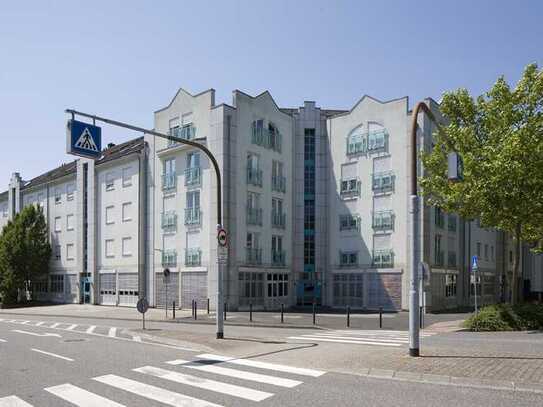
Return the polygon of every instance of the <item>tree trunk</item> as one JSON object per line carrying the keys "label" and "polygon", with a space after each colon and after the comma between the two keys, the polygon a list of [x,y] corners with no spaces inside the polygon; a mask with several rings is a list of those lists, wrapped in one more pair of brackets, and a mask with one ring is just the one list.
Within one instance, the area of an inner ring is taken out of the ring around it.
{"label": "tree trunk", "polygon": [[520,255],[520,248],[521,244],[520,241],[521,225],[518,223],[515,229],[514,242],[513,272],[512,274],[511,289],[512,290],[511,297],[511,304],[516,305],[519,301],[519,277]]}

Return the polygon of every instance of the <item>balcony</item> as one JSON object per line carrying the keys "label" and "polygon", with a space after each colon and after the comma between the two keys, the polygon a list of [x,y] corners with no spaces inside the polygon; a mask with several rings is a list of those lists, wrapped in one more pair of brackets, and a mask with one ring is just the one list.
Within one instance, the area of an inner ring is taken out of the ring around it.
{"label": "balcony", "polygon": [[273,228],[285,229],[286,225],[286,214],[284,213],[280,213],[272,212],[271,217],[271,223]]}
{"label": "balcony", "polygon": [[272,265],[276,267],[284,267],[286,263],[286,254],[285,250],[272,250],[271,253]]}
{"label": "balcony", "polygon": [[383,250],[373,250],[373,258],[372,263],[374,267],[379,268],[390,268],[394,266],[394,254],[392,249],[387,249]]}
{"label": "balcony", "polygon": [[448,252],[448,267],[455,267],[457,266],[456,259],[456,252]]}
{"label": "balcony", "polygon": [[347,149],[346,154],[349,155],[365,154],[367,150],[367,141],[366,134],[356,134],[348,137],[347,142]]}
{"label": "balcony", "polygon": [[374,173],[372,177],[372,190],[377,193],[385,193],[394,191],[394,185],[395,177],[392,171],[388,171],[386,172]]}
{"label": "balcony", "polygon": [[196,207],[192,208],[186,208],[185,211],[185,220],[184,224],[190,226],[199,226],[201,222],[201,212],[199,207]]}
{"label": "balcony", "polygon": [[184,173],[185,177],[185,186],[200,186],[201,182],[201,169],[198,167],[190,167],[192,168],[187,168]]}
{"label": "balcony", "polygon": [[265,134],[265,130],[261,127],[253,127],[251,140],[252,144],[258,145],[264,147],[268,146],[267,145],[267,135]]}
{"label": "balcony", "polygon": [[444,266],[444,251],[440,250],[434,252],[434,265],[437,266]]}
{"label": "balcony", "polygon": [[201,250],[200,248],[190,248],[185,250],[185,266],[193,267],[196,266],[201,266],[201,259],[202,255]]}
{"label": "balcony", "polygon": [[246,262],[247,264],[256,265],[261,265],[262,263],[262,249],[258,248],[246,248]]}
{"label": "balcony", "polygon": [[376,231],[385,231],[394,229],[394,224],[395,216],[392,210],[382,211],[374,212],[373,217],[372,224],[372,228]]}
{"label": "balcony", "polygon": [[247,224],[249,225],[253,225],[262,226],[263,210],[260,208],[247,207]]}
{"label": "balcony", "polygon": [[344,268],[354,268],[358,267],[358,252],[340,252],[339,257],[340,262],[339,263],[339,267]]}
{"label": "balcony", "polygon": [[282,148],[282,135],[276,128],[275,130],[265,129],[261,127],[254,127],[253,125],[251,140],[252,144],[261,146],[272,150],[280,153]]}
{"label": "balcony", "polygon": [[267,131],[267,147],[276,152],[281,153],[282,145],[282,135],[276,128],[274,131],[270,130]]}
{"label": "balcony", "polygon": [[247,170],[247,183],[253,185],[257,186],[262,187],[262,170],[255,168],[248,167]]}
{"label": "balcony", "polygon": [[172,267],[177,265],[177,254],[176,250],[164,250],[162,253],[162,266],[165,267]]}
{"label": "balcony", "polygon": [[384,129],[382,130],[373,131],[368,133],[368,146],[367,148],[368,152],[373,152],[386,151],[387,147],[388,136],[388,132]]}
{"label": "balcony", "polygon": [[285,193],[286,191],[286,177],[282,176],[272,176],[272,189],[273,191]]}
{"label": "balcony", "polygon": [[165,191],[172,191],[176,190],[176,175],[177,174],[173,173],[162,174],[162,190]]}
{"label": "balcony", "polygon": [[360,217],[356,216],[348,215],[340,215],[339,220],[339,230],[341,231],[356,230],[360,230]]}
{"label": "balcony", "polygon": [[[190,125],[190,126],[177,127],[169,129],[169,134],[170,136],[179,138],[187,140],[191,140],[195,138],[196,130],[195,126]],[[173,146],[178,144],[177,142],[170,140],[168,140],[168,147]]]}
{"label": "balcony", "polygon": [[361,184],[358,178],[353,178],[351,179],[341,180],[340,189],[340,196],[343,198],[351,198],[360,196]]}
{"label": "balcony", "polygon": [[163,213],[162,214],[161,225],[163,230],[169,230],[176,229],[177,223],[177,215],[175,211],[168,211]]}

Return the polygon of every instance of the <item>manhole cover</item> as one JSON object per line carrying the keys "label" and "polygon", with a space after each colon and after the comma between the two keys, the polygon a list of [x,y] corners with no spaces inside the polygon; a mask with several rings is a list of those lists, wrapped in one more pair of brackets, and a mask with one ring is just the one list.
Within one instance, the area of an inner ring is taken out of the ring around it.
{"label": "manhole cover", "polygon": [[67,343],[76,342],[83,342],[88,340],[86,339],[68,339],[61,341]]}

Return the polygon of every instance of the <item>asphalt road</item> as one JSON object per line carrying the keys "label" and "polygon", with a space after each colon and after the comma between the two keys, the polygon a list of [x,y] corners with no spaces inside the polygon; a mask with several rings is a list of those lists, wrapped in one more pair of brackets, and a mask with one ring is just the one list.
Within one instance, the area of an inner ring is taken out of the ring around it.
{"label": "asphalt road", "polygon": [[[260,357],[225,361],[213,356],[203,357],[209,348],[188,350],[140,342],[140,338],[126,334],[120,329],[114,331],[98,325],[88,333],[93,321],[73,319],[53,328],[54,320],[16,318],[18,322],[0,321],[0,407],[13,406],[141,406],[167,405],[182,406],[298,406],[302,405],[323,406],[468,406],[528,406],[543,405],[543,395],[490,389],[480,389],[378,379],[311,368],[314,364],[303,358],[304,347],[290,347],[288,354],[278,349],[276,343],[259,343]],[[328,354],[334,344],[330,343],[320,349]],[[243,341],[236,349],[238,354],[244,345]],[[311,357],[319,357],[315,347]],[[263,361],[276,365],[258,365]],[[40,326],[35,326],[37,320],[44,321]],[[355,352],[360,347],[348,347]],[[219,356],[231,356],[227,352]]]}

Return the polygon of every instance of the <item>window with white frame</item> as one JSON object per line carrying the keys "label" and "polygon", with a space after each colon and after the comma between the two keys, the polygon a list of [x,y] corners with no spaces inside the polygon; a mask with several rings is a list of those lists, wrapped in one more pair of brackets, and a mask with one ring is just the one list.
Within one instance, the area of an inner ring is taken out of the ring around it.
{"label": "window with white frame", "polygon": [[63,293],[64,291],[64,275],[51,275],[49,276],[50,280],[50,292],[53,293]]}
{"label": "window with white frame", "polygon": [[340,251],[339,255],[340,265],[342,267],[354,267],[358,265],[358,252],[356,251]]}
{"label": "window with white frame", "polygon": [[115,223],[114,214],[114,206],[112,205],[105,207],[106,211],[105,212],[105,223],[109,225],[109,224],[113,224]]}
{"label": "window with white frame", "polygon": [[60,187],[56,187],[58,188],[55,188],[55,192],[54,197],[55,204],[59,204],[61,203],[62,189]]}
{"label": "window with white frame", "polygon": [[275,297],[279,297],[288,296],[288,273],[267,273],[267,296],[271,298]]}
{"label": "window with white frame", "polygon": [[132,220],[132,202],[126,202],[122,204],[122,221],[124,222],[128,222]]}
{"label": "window with white frame", "polygon": [[359,230],[360,224],[360,219],[357,215],[347,214],[342,214],[344,215],[339,215],[339,219],[340,231],[351,230]]}
{"label": "window with white frame", "polygon": [[70,231],[75,229],[74,228],[75,218],[73,214],[68,214],[66,217],[66,230]]}
{"label": "window with white frame", "polygon": [[456,296],[457,288],[457,276],[453,274],[447,274],[445,277],[445,297],[452,297]]}
{"label": "window with white frame", "polygon": [[108,172],[110,173],[106,173],[105,180],[106,185],[105,187],[106,191],[109,191],[114,190],[115,185],[114,183],[115,179],[115,175],[114,172]]}
{"label": "window with white frame", "polygon": [[61,232],[61,217],[59,216],[54,218],[54,231],[57,232]]}
{"label": "window with white frame", "polygon": [[105,242],[105,257],[108,258],[112,258],[115,256],[114,245],[114,239],[106,239]]}
{"label": "window with white frame", "polygon": [[74,198],[75,184],[73,183],[69,183],[71,184],[67,184],[67,188],[66,199],[68,201],[72,201]]}
{"label": "window with white frame", "polygon": [[131,167],[127,167],[122,169],[122,183],[123,187],[128,187],[132,185],[132,169]]}
{"label": "window with white frame", "polygon": [[66,245],[66,260],[71,261],[75,259],[75,245],[72,243],[70,243]]}
{"label": "window with white frame", "polygon": [[55,245],[54,248],[54,256],[55,260],[60,261],[61,259],[61,246],[59,245]]}
{"label": "window with white frame", "polygon": [[122,239],[122,255],[125,256],[130,256],[132,255],[132,251],[131,247],[132,243],[132,238],[130,237],[125,237],[123,238]]}

